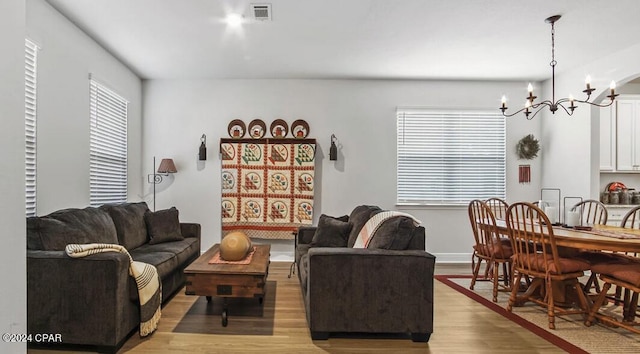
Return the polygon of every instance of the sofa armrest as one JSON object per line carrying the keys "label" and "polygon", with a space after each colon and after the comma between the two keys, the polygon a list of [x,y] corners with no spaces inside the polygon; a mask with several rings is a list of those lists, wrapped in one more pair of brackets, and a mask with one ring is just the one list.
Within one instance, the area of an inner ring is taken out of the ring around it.
{"label": "sofa armrest", "polygon": [[63,251],[27,250],[27,321],[28,333],[59,333],[64,343],[104,346],[117,346],[119,342],[139,324],[139,304],[132,302],[129,296],[129,259],[127,255],[116,252],[107,252],[80,258],[71,258]]}
{"label": "sofa armrest", "polygon": [[315,226],[304,226],[298,228],[297,239],[297,243],[300,244],[310,244],[316,231],[317,227]]}
{"label": "sofa armrest", "polygon": [[186,238],[187,237],[194,237],[200,239],[201,235],[201,225],[198,223],[180,223],[181,234]]}
{"label": "sofa armrest", "polygon": [[395,250],[339,248],[311,248],[308,253],[307,313],[311,332],[397,332],[400,327],[411,333],[431,333],[433,329],[433,279],[435,263],[435,257],[427,252],[419,250]]}

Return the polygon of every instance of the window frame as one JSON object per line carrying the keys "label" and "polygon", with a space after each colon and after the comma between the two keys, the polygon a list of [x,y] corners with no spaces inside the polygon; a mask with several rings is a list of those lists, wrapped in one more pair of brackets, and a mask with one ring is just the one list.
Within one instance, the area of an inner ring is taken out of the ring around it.
{"label": "window frame", "polygon": [[96,207],[104,204],[123,203],[127,201],[128,193],[128,101],[106,85],[89,75],[90,103],[90,205]]}
{"label": "window frame", "polygon": [[[458,206],[468,205],[472,199],[486,199],[490,197],[506,198],[506,119],[498,112],[486,109],[462,109],[414,108],[398,107],[396,111],[397,130],[396,169],[396,201],[397,205]],[[481,183],[484,187],[478,188]]]}

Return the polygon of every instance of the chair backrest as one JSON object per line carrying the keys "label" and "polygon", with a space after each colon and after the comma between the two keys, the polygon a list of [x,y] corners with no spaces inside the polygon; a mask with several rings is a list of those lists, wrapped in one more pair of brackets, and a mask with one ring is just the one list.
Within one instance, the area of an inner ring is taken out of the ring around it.
{"label": "chair backrest", "polygon": [[470,202],[468,208],[469,217],[476,243],[476,251],[486,256],[494,255],[499,258],[503,258],[507,256],[502,247],[497,230],[496,220],[490,208],[485,202],[476,199]]}
{"label": "chair backrest", "polygon": [[489,208],[490,208],[493,213],[495,218],[498,219],[505,220],[506,218],[506,211],[509,206],[507,202],[502,199],[497,197],[493,197],[486,200],[485,202]]}
{"label": "chair backrest", "polygon": [[514,265],[518,270],[527,272],[529,274],[538,274],[542,276],[547,273],[550,264],[540,259],[548,259],[553,256],[554,273],[561,273],[561,269],[552,226],[548,218],[544,212],[534,204],[526,202],[518,202],[511,205],[507,210],[507,216],[506,221],[511,239],[514,256]]}
{"label": "chair backrest", "polygon": [[608,213],[606,208],[604,204],[599,201],[591,199],[589,199],[578,203],[572,207],[572,210],[576,210],[577,208],[581,208],[582,220],[582,224],[593,224],[606,225],[608,217]]}
{"label": "chair backrest", "polygon": [[623,218],[621,222],[621,227],[626,228],[640,229],[640,206],[636,206],[636,207],[630,210]]}
{"label": "chair backrest", "polygon": [[[623,218],[621,222],[620,226],[624,228],[640,229],[640,206],[636,206],[628,212]],[[638,257],[638,253],[630,252],[623,252],[627,255]]]}

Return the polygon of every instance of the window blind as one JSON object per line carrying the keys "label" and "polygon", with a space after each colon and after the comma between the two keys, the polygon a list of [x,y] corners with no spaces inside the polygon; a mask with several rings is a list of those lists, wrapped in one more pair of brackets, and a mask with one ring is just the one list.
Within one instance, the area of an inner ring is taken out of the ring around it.
{"label": "window blind", "polygon": [[425,109],[397,109],[397,204],[427,204],[456,205],[465,204],[474,199],[486,199],[492,197],[506,198],[506,125],[504,117],[498,113],[485,111],[456,111]]}
{"label": "window blind", "polygon": [[94,80],[90,79],[90,201],[90,206],[98,206],[108,203],[117,203],[126,202],[127,198],[127,114],[128,102],[123,98],[105,86]]}
{"label": "window blind", "polygon": [[26,208],[26,217],[36,216],[36,155],[37,157],[36,142],[37,90],[37,55],[38,47],[31,41],[27,39],[25,41],[25,186]]}

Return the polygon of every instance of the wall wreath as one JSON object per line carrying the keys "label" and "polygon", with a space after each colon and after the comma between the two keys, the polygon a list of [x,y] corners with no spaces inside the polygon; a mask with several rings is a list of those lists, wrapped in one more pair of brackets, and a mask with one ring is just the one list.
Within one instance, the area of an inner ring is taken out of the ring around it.
{"label": "wall wreath", "polygon": [[540,150],[539,141],[531,134],[529,134],[518,141],[516,148],[519,159],[525,159],[529,160],[535,158]]}

